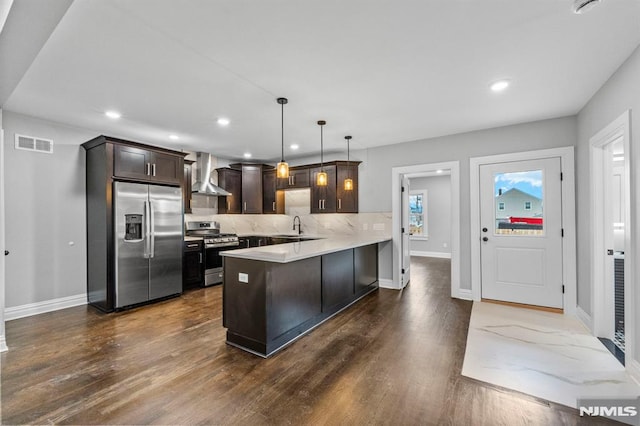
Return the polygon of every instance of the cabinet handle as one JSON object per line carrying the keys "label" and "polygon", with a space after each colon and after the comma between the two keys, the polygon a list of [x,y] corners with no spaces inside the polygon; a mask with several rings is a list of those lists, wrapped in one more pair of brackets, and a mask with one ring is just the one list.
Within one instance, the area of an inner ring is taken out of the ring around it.
{"label": "cabinet handle", "polygon": [[295,175],[291,175],[290,177],[292,182],[292,185],[296,186],[295,185]]}
{"label": "cabinet handle", "polygon": [[230,202],[231,201],[227,200],[227,212],[231,211],[230,210]]}
{"label": "cabinet handle", "polygon": [[151,165],[152,169],[152,176],[156,176],[156,165],[155,163]]}
{"label": "cabinet handle", "polygon": [[247,202],[244,202],[244,210],[246,213],[247,207]]}
{"label": "cabinet handle", "polygon": [[338,208],[340,211],[341,207],[341,199],[338,199]]}
{"label": "cabinet handle", "polygon": [[322,206],[322,200],[318,200],[318,209],[321,210]]}
{"label": "cabinet handle", "polygon": [[151,167],[150,163],[146,163],[145,174],[145,175],[149,176],[151,173]]}
{"label": "cabinet handle", "polygon": [[276,203],[274,200],[273,205],[273,210],[275,213],[276,209]]}
{"label": "cabinet handle", "polygon": [[202,264],[203,262],[203,257],[202,253],[199,253],[199,263]]}
{"label": "cabinet handle", "polygon": [[198,246],[197,242],[196,244],[187,244],[187,247],[190,248],[194,247],[198,247]]}

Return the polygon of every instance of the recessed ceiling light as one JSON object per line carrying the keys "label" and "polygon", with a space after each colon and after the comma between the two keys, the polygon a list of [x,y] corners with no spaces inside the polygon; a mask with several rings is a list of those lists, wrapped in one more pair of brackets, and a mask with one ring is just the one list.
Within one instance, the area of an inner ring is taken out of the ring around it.
{"label": "recessed ceiling light", "polygon": [[594,8],[600,1],[601,0],[575,0],[573,10],[575,14],[582,14],[587,12]]}
{"label": "recessed ceiling light", "polygon": [[491,90],[495,92],[499,92],[503,91],[507,88],[508,88],[510,84],[510,80],[500,80],[493,82],[490,86]]}
{"label": "recessed ceiling light", "polygon": [[443,170],[440,169],[436,171],[436,173],[441,174],[443,173]]}
{"label": "recessed ceiling light", "polygon": [[178,135],[172,134],[170,134],[169,137],[169,139],[176,141],[180,139]]}
{"label": "recessed ceiling light", "polygon": [[114,119],[118,119],[121,118],[121,114],[119,112],[115,111],[106,111],[105,114],[108,118]]}
{"label": "recessed ceiling light", "polygon": [[217,119],[217,123],[221,126],[226,126],[230,124],[230,120],[227,118],[221,117]]}
{"label": "recessed ceiling light", "polygon": [[290,147],[292,150],[296,150],[299,149],[299,145],[297,144],[291,144]]}
{"label": "recessed ceiling light", "polygon": [[244,158],[251,158],[252,156],[252,154],[248,152],[247,152],[243,154]]}

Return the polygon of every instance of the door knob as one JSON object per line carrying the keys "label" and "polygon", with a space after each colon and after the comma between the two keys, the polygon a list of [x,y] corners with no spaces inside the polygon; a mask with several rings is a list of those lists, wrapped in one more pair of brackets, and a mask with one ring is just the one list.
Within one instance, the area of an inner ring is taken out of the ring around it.
{"label": "door knob", "polygon": [[488,237],[484,237],[481,239],[485,242],[487,242],[489,240]]}
{"label": "door knob", "polygon": [[488,230],[485,226],[483,229],[482,227],[482,232],[486,232],[484,233],[488,232]]}

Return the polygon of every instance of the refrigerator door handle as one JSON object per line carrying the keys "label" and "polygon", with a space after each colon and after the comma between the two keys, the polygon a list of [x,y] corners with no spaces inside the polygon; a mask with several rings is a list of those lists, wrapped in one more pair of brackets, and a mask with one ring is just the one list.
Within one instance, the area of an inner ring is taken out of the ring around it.
{"label": "refrigerator door handle", "polygon": [[149,210],[148,201],[144,201],[144,250],[143,257],[149,259],[149,249],[150,229],[150,223],[149,216],[150,218]]}
{"label": "refrigerator door handle", "polygon": [[150,215],[150,232],[151,230],[150,239],[150,258],[153,258],[155,253],[155,214],[152,201],[148,201],[149,205]]}

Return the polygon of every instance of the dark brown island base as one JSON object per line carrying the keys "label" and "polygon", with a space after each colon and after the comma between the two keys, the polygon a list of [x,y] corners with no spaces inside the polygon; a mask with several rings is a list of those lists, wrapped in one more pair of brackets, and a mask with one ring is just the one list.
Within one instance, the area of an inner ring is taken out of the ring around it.
{"label": "dark brown island base", "polygon": [[224,252],[223,324],[227,329],[227,343],[263,357],[268,357],[366,295],[378,289],[378,243],[389,240],[385,238],[367,239],[354,242],[324,240],[308,241]]}

